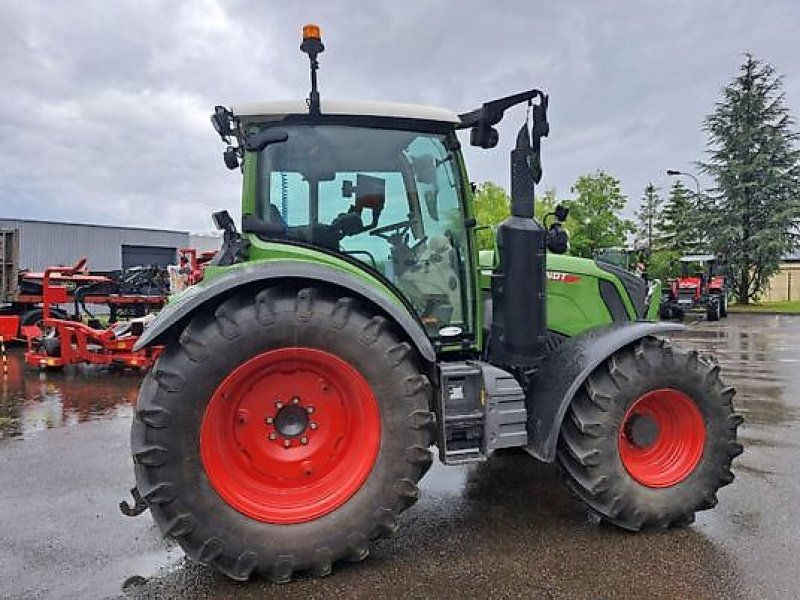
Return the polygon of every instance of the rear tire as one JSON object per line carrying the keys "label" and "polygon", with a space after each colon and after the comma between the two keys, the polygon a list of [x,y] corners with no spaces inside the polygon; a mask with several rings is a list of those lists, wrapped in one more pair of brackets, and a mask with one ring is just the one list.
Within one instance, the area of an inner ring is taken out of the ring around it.
{"label": "rear tire", "polygon": [[706,312],[707,316],[707,321],[719,321],[721,317],[721,300],[719,296],[711,296],[708,300]]}
{"label": "rear tire", "polygon": [[161,530],[180,544],[190,559],[211,566],[236,580],[246,580],[255,572],[283,584],[298,570],[326,576],[337,559],[361,560],[368,555],[370,539],[395,533],[399,514],[418,499],[417,483],[430,466],[433,416],[430,410],[431,388],[410,345],[401,341],[385,319],[354,300],[315,288],[293,289],[284,285],[251,296],[230,298],[215,310],[198,314],[178,339],[168,344],[141,387],[131,438],[137,485]]}
{"label": "rear tire", "polygon": [[736,439],[736,431],[742,420],[732,407],[733,388],[725,386],[718,377],[719,367],[711,364],[692,351],[686,352],[662,340],[646,338],[618,352],[592,373],[569,407],[560,434],[557,457],[569,486],[581,500],[605,520],[627,530],[636,531],[648,526],[665,528],[692,523],[696,511],[712,508],[717,504],[716,491],[734,480],[730,467],[733,458],[743,451]]}
{"label": "rear tire", "polygon": [[720,315],[723,319],[728,316],[728,301],[727,296],[724,292],[720,297]]}

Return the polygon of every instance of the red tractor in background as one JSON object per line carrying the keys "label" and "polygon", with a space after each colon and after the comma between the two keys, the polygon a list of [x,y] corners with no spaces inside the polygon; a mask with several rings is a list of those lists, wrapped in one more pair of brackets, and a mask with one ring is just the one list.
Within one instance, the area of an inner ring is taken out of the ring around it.
{"label": "red tractor in background", "polygon": [[705,308],[707,321],[716,321],[727,316],[728,284],[724,267],[717,256],[709,254],[703,255],[687,255],[680,258],[681,273],[680,277],[669,281],[669,285],[663,288],[660,315],[662,319],[682,319],[687,311],[698,308]]}

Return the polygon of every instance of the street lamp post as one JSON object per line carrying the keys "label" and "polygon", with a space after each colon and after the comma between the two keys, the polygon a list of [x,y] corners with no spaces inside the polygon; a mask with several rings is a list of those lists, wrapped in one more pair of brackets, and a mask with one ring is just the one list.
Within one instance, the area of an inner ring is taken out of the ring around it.
{"label": "street lamp post", "polygon": [[672,169],[668,169],[665,173],[669,176],[685,176],[689,177],[693,179],[696,185],[697,194],[698,202],[701,196],[701,191],[700,184],[698,178],[694,174]]}

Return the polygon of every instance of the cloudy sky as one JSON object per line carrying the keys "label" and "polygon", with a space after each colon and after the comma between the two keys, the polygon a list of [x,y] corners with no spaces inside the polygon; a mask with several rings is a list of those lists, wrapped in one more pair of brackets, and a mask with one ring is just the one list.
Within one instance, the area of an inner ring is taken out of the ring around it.
{"label": "cloudy sky", "polygon": [[[0,216],[201,230],[209,229],[211,210],[225,208],[238,215],[239,175],[223,167],[220,144],[207,119],[214,104],[306,97],[307,59],[298,50],[300,28],[307,22],[320,23],[327,48],[321,59],[321,93],[328,98],[390,100],[439,105],[463,112],[487,100],[536,86],[551,93],[551,137],[544,142],[544,186],[566,196],[580,174],[603,168],[620,179],[632,210],[648,180],[667,189],[666,167],[691,170],[693,161],[702,157],[706,140],[700,124],[736,71],[746,50],[773,63],[785,77],[787,104],[800,117],[800,2],[728,0],[532,1],[405,1],[143,0],[0,0]],[[467,150],[472,180],[508,183],[507,151],[525,115],[523,110],[508,114],[495,151]]]}

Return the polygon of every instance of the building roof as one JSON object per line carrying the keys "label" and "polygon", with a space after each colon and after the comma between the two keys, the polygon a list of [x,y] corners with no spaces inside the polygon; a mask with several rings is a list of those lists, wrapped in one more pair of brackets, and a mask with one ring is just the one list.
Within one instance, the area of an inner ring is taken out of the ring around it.
{"label": "building roof", "polygon": [[800,250],[795,251],[784,255],[782,258],[783,261],[792,262],[800,262]]}
{"label": "building roof", "polygon": [[[321,99],[320,106],[321,113],[331,115],[366,116],[414,119],[459,124],[461,121],[458,114],[446,109],[423,105],[388,102],[350,101],[342,101]],[[309,110],[306,100],[287,100],[245,104],[233,106],[232,110],[235,115],[247,119],[254,117],[267,117],[273,119],[278,119],[293,114],[308,114]]]}
{"label": "building roof", "polygon": [[105,229],[135,230],[140,231],[149,231],[174,234],[184,234],[188,233],[187,231],[158,228],[153,228],[136,226],[114,225],[90,223],[55,221],[43,219],[4,217],[0,216],[0,223],[9,223],[13,222],[18,223],[27,223],[62,226],[89,227],[93,227]]}

